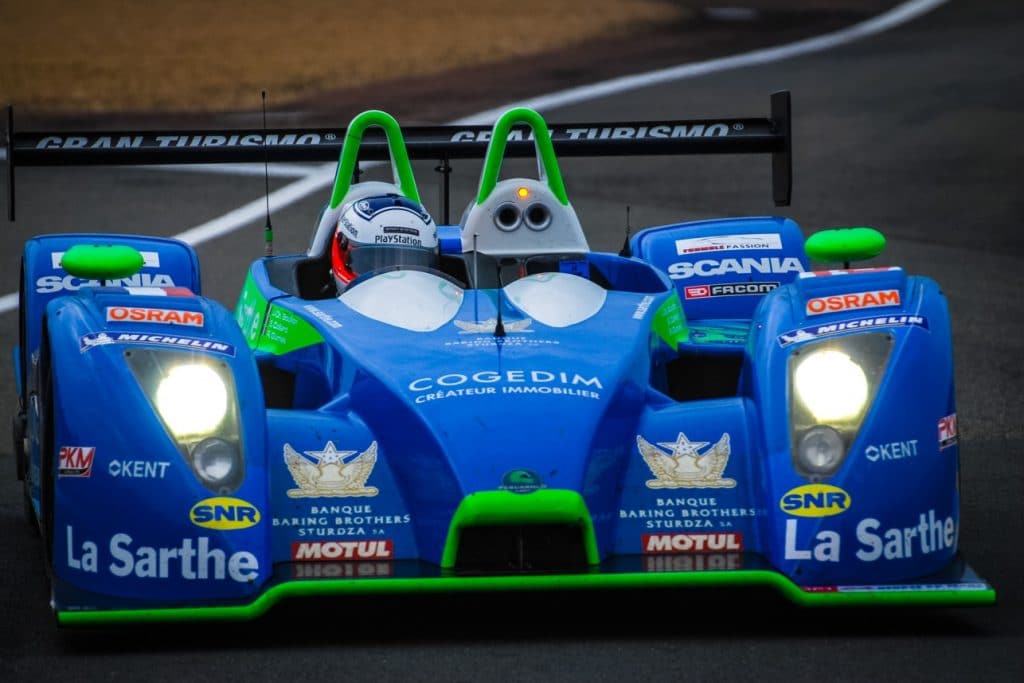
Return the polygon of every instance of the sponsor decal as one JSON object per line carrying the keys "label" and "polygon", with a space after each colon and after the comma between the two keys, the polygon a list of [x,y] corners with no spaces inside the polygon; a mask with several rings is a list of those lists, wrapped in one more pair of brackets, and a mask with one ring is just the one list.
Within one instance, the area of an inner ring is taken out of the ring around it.
{"label": "sponsor decal", "polygon": [[668,488],[732,488],[736,486],[736,480],[721,476],[727,466],[730,453],[730,435],[724,432],[719,441],[702,453],[699,450],[711,442],[691,442],[683,432],[679,432],[675,442],[658,442],[657,446],[637,435],[637,445],[639,451],[655,478],[647,481],[646,486],[653,489]]}
{"label": "sponsor decal", "polygon": [[874,445],[870,445],[865,448],[865,455],[868,460],[872,462],[876,462],[880,460],[895,460],[908,458],[917,456],[917,438],[912,440],[891,442]]}
{"label": "sponsor decal", "polygon": [[[143,267],[155,268],[160,267],[160,257],[159,252],[149,251],[139,251],[144,261]],[[58,270],[62,270],[62,257],[66,252],[60,251],[51,253],[51,264],[53,269]]]}
{"label": "sponsor decal", "polygon": [[198,327],[204,326],[204,314],[199,311],[121,306],[106,307],[106,321],[111,322],[141,322]]}
{"label": "sponsor decal", "polygon": [[950,415],[942,418],[938,421],[938,438],[940,450],[942,450],[958,443],[958,429],[956,412]]}
{"label": "sponsor decal", "polygon": [[805,314],[809,316],[859,309],[893,306],[898,306],[901,302],[899,290],[878,290],[812,298],[806,302]]}
{"label": "sponsor decal", "polygon": [[417,394],[414,402],[418,404],[455,397],[495,395],[553,395],[597,399],[601,398],[600,390],[604,387],[598,376],[585,376],[574,373],[518,369],[500,372],[488,370],[466,373],[450,373],[434,377],[417,378],[408,384],[408,389]]}
{"label": "sponsor decal", "polygon": [[87,540],[76,543],[73,526],[67,525],[66,530],[67,566],[71,569],[89,573],[99,573],[101,566],[113,576],[121,578],[130,577],[153,579],[179,578],[186,580],[229,580],[239,583],[252,583],[259,575],[259,563],[256,555],[248,551],[237,551],[233,553],[214,547],[209,537],[185,538],[178,545],[169,547],[134,546],[134,539],[127,533],[118,533],[112,536],[108,545],[109,562],[100,560],[98,542]]}
{"label": "sponsor decal", "polygon": [[411,236],[399,234],[379,234],[374,236],[374,244],[397,245],[422,246],[422,240],[417,236]]}
{"label": "sponsor decal", "polygon": [[408,513],[396,514],[384,514],[377,511],[369,504],[321,505],[314,504],[300,516],[284,517],[275,517],[271,525],[276,529],[287,529],[290,536],[301,538],[333,538],[367,536],[389,537],[395,532],[385,527],[409,524],[412,518]]}
{"label": "sponsor decal", "polygon": [[134,296],[154,296],[177,297],[194,297],[194,293],[189,289],[185,287],[125,287],[124,290],[127,294]]}
{"label": "sponsor decal", "polygon": [[805,271],[799,259],[795,257],[766,257],[764,258],[742,258],[704,259],[692,262],[679,262],[668,265],[668,273],[671,279],[687,279],[691,277],[711,277],[730,274],[748,275],[753,273],[772,274],[798,273]]}
{"label": "sponsor decal", "polygon": [[389,559],[394,557],[393,541],[389,539],[378,539],[380,540],[292,542],[291,559],[298,561],[327,561],[350,560]]}
{"label": "sponsor decal", "polygon": [[293,579],[326,579],[387,577],[393,575],[393,563],[389,561],[322,561],[294,563],[291,566]]}
{"label": "sponsor decal", "polygon": [[524,494],[531,493],[547,486],[543,483],[539,474],[531,470],[525,469],[516,469],[505,473],[498,488],[520,494]]}
{"label": "sponsor decal", "polygon": [[636,309],[632,315],[632,319],[638,320],[643,319],[654,300],[654,297],[649,295],[645,295],[638,304]]}
{"label": "sponsor decal", "polygon": [[339,329],[342,327],[342,323],[338,322],[335,318],[315,305],[307,304],[303,308],[311,315],[327,325],[329,327],[333,329]]}
{"label": "sponsor decal", "polygon": [[170,461],[126,460],[112,460],[109,464],[107,470],[110,476],[116,478],[155,479],[163,479],[170,465]]}
{"label": "sponsor decal", "polygon": [[763,295],[779,287],[780,282],[738,282],[710,285],[701,285],[685,287],[684,292],[686,299],[696,299],[727,296],[756,295]]}
{"label": "sponsor decal", "polygon": [[895,266],[891,267],[877,267],[865,268],[843,269],[838,269],[815,271],[801,273],[798,277],[802,279],[814,277],[822,277],[854,274],[902,271],[902,267]]}
{"label": "sponsor decal", "polygon": [[319,133],[298,131],[281,134],[277,133],[261,134],[256,133],[238,134],[176,135],[92,136],[64,136],[52,135],[41,138],[36,144],[35,149],[110,149],[131,148],[129,149],[228,147],[294,146],[321,145],[321,137]]}
{"label": "sponsor decal", "polygon": [[[477,322],[473,321],[453,320],[454,325],[460,329],[459,334],[484,334],[493,335],[496,329],[497,323],[497,318],[491,318]],[[502,323],[506,334],[517,333],[533,333],[534,330],[526,329],[534,322],[529,318],[517,320],[503,320]]]}
{"label": "sponsor decal", "polygon": [[234,357],[235,353],[235,346],[214,340],[191,337],[129,332],[101,332],[84,335],[80,339],[80,351],[84,352],[92,348],[112,344],[151,344],[196,350],[206,351]]}
{"label": "sponsor decal", "polygon": [[644,534],[641,538],[642,550],[643,554],[654,553],[694,553],[717,552],[743,552],[742,534],[735,532],[727,533],[686,533],[664,534]]}
{"label": "sponsor decal", "polygon": [[[627,140],[706,137],[721,137],[728,136],[732,130],[742,131],[742,124],[737,123],[732,126],[724,122],[697,124],[658,124],[641,126],[587,127],[551,127],[550,134],[554,143],[560,140]],[[489,142],[492,135],[491,130],[464,130],[455,132],[449,137],[449,142]],[[528,129],[513,128],[507,137],[507,141],[534,141],[533,131]]]}
{"label": "sponsor decal", "polygon": [[211,497],[198,502],[191,509],[189,515],[191,522],[197,526],[224,531],[244,529],[254,526],[260,522],[261,516],[259,511],[253,504],[241,499],[229,497]]}
{"label": "sponsor decal", "polygon": [[849,494],[839,487],[827,484],[807,484],[792,489],[782,496],[779,507],[788,514],[803,517],[824,517],[840,514],[848,510],[851,504],[851,498]]}
{"label": "sponsor decal", "polygon": [[655,554],[643,556],[643,572],[678,572],[739,570],[743,568],[743,555],[739,553],[694,553],[690,554]]}
{"label": "sponsor decal", "polygon": [[401,226],[385,226],[381,229],[384,233],[393,234],[397,233],[416,236],[420,236],[420,231],[416,228]]}
{"label": "sponsor decal", "polygon": [[103,281],[97,280],[81,279],[72,275],[54,275],[42,276],[36,280],[36,292],[44,294],[65,291],[76,291],[85,287],[98,287],[102,285],[110,286],[159,288],[176,286],[169,274],[137,273],[129,277]]}
{"label": "sponsor decal", "polygon": [[816,339],[846,332],[888,327],[899,327],[908,326],[928,329],[928,322],[926,317],[907,315],[897,316],[869,317],[846,320],[806,327],[790,331],[779,335],[778,340],[780,346],[785,347],[792,344]]}
{"label": "sponsor decal", "polygon": [[650,530],[711,529],[719,530],[733,528],[735,522],[742,524],[751,518],[764,515],[766,511],[748,507],[736,507],[720,506],[717,498],[713,496],[680,496],[682,497],[655,498],[655,507],[644,509],[619,509],[619,520],[643,520],[643,528]]}
{"label": "sponsor decal", "polygon": [[379,495],[378,488],[365,485],[377,462],[377,442],[373,441],[367,449],[357,455],[355,450],[338,451],[332,441],[328,441],[325,447],[318,451],[304,451],[305,458],[288,444],[284,444],[284,458],[289,471],[298,488],[288,490],[287,495],[292,498],[323,497],[371,497]]}
{"label": "sponsor decal", "polygon": [[782,250],[780,234],[763,233],[761,234],[727,235],[675,240],[677,255],[683,255],[707,252],[737,250]]}
{"label": "sponsor decal", "polygon": [[59,450],[58,477],[91,477],[96,447],[62,446]]}
{"label": "sponsor decal", "polygon": [[[900,560],[955,549],[958,539],[958,529],[953,517],[938,518],[933,509],[919,515],[918,520],[910,526],[883,529],[880,521],[874,518],[865,518],[856,525],[855,535],[859,545],[854,554],[857,560],[868,563],[884,560]],[[811,545],[801,548],[798,543],[799,521],[792,518],[786,522],[784,558],[788,560],[813,560],[821,562],[841,562],[842,539],[838,532],[828,530],[818,531]]]}
{"label": "sponsor decal", "polygon": [[801,587],[805,592],[814,593],[834,593],[891,592],[920,592],[943,591],[973,591],[990,590],[990,585],[980,582],[966,582],[964,583],[935,583],[913,584],[865,585],[819,586],[805,586]]}

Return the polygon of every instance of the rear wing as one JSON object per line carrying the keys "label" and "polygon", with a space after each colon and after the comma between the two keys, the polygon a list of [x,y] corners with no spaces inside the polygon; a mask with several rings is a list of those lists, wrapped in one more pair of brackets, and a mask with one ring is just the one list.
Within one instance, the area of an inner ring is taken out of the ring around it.
{"label": "rear wing", "polygon": [[[15,173],[18,167],[97,165],[196,164],[208,163],[333,161],[339,158],[346,129],[262,129],[236,130],[39,132],[16,130],[12,106],[7,108],[4,142],[6,160],[9,220],[15,220]],[[790,92],[782,91],[771,94],[768,118],[733,118],[583,123],[548,123],[554,148],[558,157],[717,154],[772,154],[772,194],[775,205],[789,206],[792,188],[791,125]],[[401,128],[410,159],[439,161],[437,169],[442,175],[442,209],[445,223],[449,222],[451,159],[484,158],[492,130],[491,126],[450,125]],[[531,130],[525,126],[514,126],[509,134],[505,157],[532,157],[535,153]],[[382,130],[368,130],[359,151],[360,160],[389,160],[389,148]]]}

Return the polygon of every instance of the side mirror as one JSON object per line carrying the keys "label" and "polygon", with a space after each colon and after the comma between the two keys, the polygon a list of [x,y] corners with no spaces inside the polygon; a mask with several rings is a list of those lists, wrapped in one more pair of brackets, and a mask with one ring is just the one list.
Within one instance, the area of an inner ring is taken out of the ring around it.
{"label": "side mirror", "polygon": [[822,230],[811,235],[805,242],[805,251],[810,259],[821,262],[842,262],[844,268],[849,268],[850,262],[871,259],[882,253],[886,244],[886,239],[882,233],[870,227],[854,227]]}

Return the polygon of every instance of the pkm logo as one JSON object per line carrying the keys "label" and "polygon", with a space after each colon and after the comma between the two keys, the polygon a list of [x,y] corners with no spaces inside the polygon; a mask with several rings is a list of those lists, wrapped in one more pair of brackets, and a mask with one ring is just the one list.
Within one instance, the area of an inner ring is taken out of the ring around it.
{"label": "pkm logo", "polygon": [[200,527],[220,530],[235,530],[248,528],[257,525],[261,518],[259,510],[252,504],[244,500],[230,497],[216,497],[201,500],[190,509],[190,519],[192,523]]}
{"label": "pkm logo", "polygon": [[58,477],[90,477],[95,453],[95,447],[84,447],[62,446],[59,451]]}
{"label": "pkm logo", "polygon": [[840,514],[848,510],[851,504],[851,496],[842,489],[835,486],[824,484],[809,484],[794,488],[784,494],[780,502],[781,509],[788,514],[801,517],[824,517]]}

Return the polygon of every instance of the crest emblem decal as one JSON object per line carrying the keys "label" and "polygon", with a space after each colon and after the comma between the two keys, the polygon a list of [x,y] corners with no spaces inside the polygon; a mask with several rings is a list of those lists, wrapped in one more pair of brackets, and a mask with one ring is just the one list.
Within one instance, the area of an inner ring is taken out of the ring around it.
{"label": "crest emblem decal", "polygon": [[[497,324],[497,318],[490,318],[486,320],[477,322],[458,320],[453,321],[456,326],[460,328],[460,334],[494,334]],[[532,318],[523,318],[525,319],[503,321],[503,327],[507,333],[531,333],[534,331],[526,329],[533,323]]]}
{"label": "crest emblem decal", "polygon": [[328,441],[323,450],[317,451],[304,451],[305,457],[296,451],[288,444],[284,444],[284,458],[288,468],[298,488],[288,490],[287,495],[292,498],[321,497],[372,497],[378,495],[379,489],[365,485],[377,461],[377,441],[372,442],[368,448],[357,456],[348,460],[357,451],[338,451],[332,441]]}
{"label": "crest emblem decal", "polygon": [[641,455],[655,477],[646,482],[646,486],[653,489],[668,488],[732,488],[737,485],[734,479],[722,477],[730,455],[730,437],[728,433],[724,433],[717,443],[701,453],[700,449],[709,442],[691,442],[683,432],[679,432],[675,442],[660,442],[656,445],[649,442],[638,434],[637,445]]}

